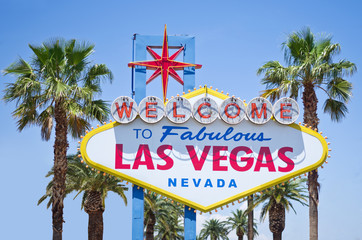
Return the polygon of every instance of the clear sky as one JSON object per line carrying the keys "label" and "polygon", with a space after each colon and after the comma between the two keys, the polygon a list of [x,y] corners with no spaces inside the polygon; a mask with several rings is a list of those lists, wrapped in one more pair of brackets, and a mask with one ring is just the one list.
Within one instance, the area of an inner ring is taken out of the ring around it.
{"label": "clear sky", "polygon": [[[74,38],[94,43],[96,51],[91,58],[96,63],[105,63],[114,73],[114,82],[103,86],[102,98],[111,101],[120,95],[129,95],[131,74],[127,64],[131,59],[132,43],[131,38],[134,33],[149,35],[162,35],[165,23],[168,27],[168,35],[187,34],[196,36],[196,62],[204,66],[196,74],[196,86],[207,84],[248,101],[257,96],[264,88],[260,83],[261,77],[256,75],[257,69],[268,60],[283,60],[281,44],[291,32],[308,25],[314,33],[327,33],[333,35],[333,41],[341,44],[341,53],[334,60],[347,59],[362,67],[362,22],[360,1],[211,1],[92,1],[59,1],[37,0],[29,1],[1,1],[0,28],[0,69],[6,68],[20,56],[29,61],[31,54],[28,44],[37,44],[54,37]],[[11,113],[15,105],[0,102],[0,157],[2,172],[0,176],[1,190],[0,204],[2,208],[0,220],[1,239],[50,239],[52,234],[51,223],[51,212],[45,205],[37,206],[37,201],[44,193],[49,180],[44,177],[53,164],[53,138],[48,142],[41,141],[39,127],[30,127],[19,133]],[[353,84],[353,97],[348,105],[349,113],[342,123],[334,123],[320,110],[324,99],[323,92],[317,92],[320,97],[318,113],[321,121],[319,128],[331,143],[332,156],[327,166],[319,171],[321,185],[319,215],[320,240],[362,239],[362,186],[362,160],[361,156],[362,132],[360,126],[362,99],[361,73],[357,72],[350,80]],[[131,239],[131,207],[130,192],[129,203],[126,208],[120,198],[111,193],[107,199],[104,217],[104,239]],[[80,207],[81,198],[71,195],[65,200],[64,219],[64,239],[86,239],[88,216]],[[297,206],[297,216],[292,212],[287,213],[284,239],[302,240],[308,238],[308,208]],[[230,212],[225,210],[212,215],[198,215],[198,227],[209,217],[225,218]],[[259,225],[259,239],[273,239],[266,222]],[[159,79],[149,85],[148,95],[155,94],[162,98]],[[182,92],[181,86],[171,79],[169,94],[174,95]],[[10,76],[0,76],[0,90],[5,89],[5,83],[13,82],[14,78]],[[70,140],[69,153],[75,153],[77,145],[76,141]],[[256,209],[256,218],[260,211]]]}

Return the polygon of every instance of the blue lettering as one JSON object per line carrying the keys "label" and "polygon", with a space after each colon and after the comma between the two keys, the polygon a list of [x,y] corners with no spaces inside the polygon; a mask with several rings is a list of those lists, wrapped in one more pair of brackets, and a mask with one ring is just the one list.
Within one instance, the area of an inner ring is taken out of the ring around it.
{"label": "blue lettering", "polygon": [[168,178],[168,187],[171,187],[172,184],[175,188],[176,186],[176,180],[178,179],[174,178],[173,180],[170,178]]}
{"label": "blue lettering", "polygon": [[193,182],[195,186],[195,187],[199,187],[201,180],[202,179],[198,179],[197,183],[195,178],[194,180],[193,178]]}
{"label": "blue lettering", "polygon": [[138,139],[138,132],[142,129],[134,129],[132,130],[136,131],[136,139]]}
{"label": "blue lettering", "polygon": [[233,188],[237,188],[237,187],[236,183],[234,179],[231,179],[230,183],[229,184],[228,188],[235,187]]}
{"label": "blue lettering", "polygon": [[[269,141],[273,138],[265,138],[263,132],[259,133],[245,133],[239,132],[233,133],[234,129],[233,127],[229,127],[222,135],[222,132],[206,132],[206,127],[202,127],[195,135],[192,131],[183,131],[179,133],[172,131],[175,130],[188,130],[188,127],[168,126],[163,126],[164,131],[160,140],[162,142],[169,136],[179,136],[181,140],[192,140],[196,139],[198,141],[202,141],[206,139],[219,141],[220,140],[228,141],[232,140],[237,142],[243,140],[248,141],[252,140],[253,141],[258,141],[260,142],[265,141]],[[149,131],[148,136],[142,136],[147,139],[153,135],[152,134],[149,129],[144,129]],[[138,138],[138,132],[142,129],[132,129],[136,131],[136,138]]]}
{"label": "blue lettering", "polygon": [[164,126],[161,128],[167,130],[165,131],[164,131],[162,136],[160,140],[160,142],[164,142],[163,141],[167,136],[172,135],[178,135],[178,133],[172,133],[170,132],[174,129],[188,129],[188,127],[184,127],[170,126]]}
{"label": "blue lettering", "polygon": [[[142,132],[142,137],[146,139],[147,139],[151,138],[152,134],[152,131],[149,129],[144,129]],[[147,131],[149,133],[147,137],[146,138],[145,132]]]}
{"label": "blue lettering", "polygon": [[212,140],[216,140],[214,139],[219,140],[220,140],[223,138],[221,137],[220,136],[221,133],[219,131],[215,136],[214,138],[212,134],[214,133],[210,133],[209,139]]}
{"label": "blue lettering", "polygon": [[272,139],[270,138],[264,138],[263,132],[261,132],[256,139],[258,141],[268,141]]}
{"label": "blue lettering", "polygon": [[190,139],[188,140],[192,140],[196,137],[192,137],[192,132],[188,131],[184,133],[181,135],[181,140]]}
{"label": "blue lettering", "polygon": [[250,134],[251,133],[247,133],[246,135],[245,133],[245,140],[248,141],[251,139],[253,139],[251,138],[256,135],[255,134],[254,132],[253,135],[250,137],[249,138]]}
{"label": "blue lettering", "polygon": [[225,185],[225,181],[222,179],[217,179],[217,187],[224,187]]}
{"label": "blue lettering", "polygon": [[207,179],[205,183],[204,187],[213,187],[213,186],[210,179]]}
{"label": "blue lettering", "polygon": [[234,138],[234,141],[240,141],[242,139],[243,135],[243,134],[239,132],[240,133],[236,133],[233,138]]}
{"label": "blue lettering", "polygon": [[199,132],[197,133],[196,138],[198,141],[201,141],[205,139],[206,135],[205,133],[201,139],[200,136],[204,131],[205,131],[206,127],[202,127],[204,128],[201,128]]}
{"label": "blue lettering", "polygon": [[188,187],[188,179],[186,178],[182,178],[181,181],[181,187]]}
{"label": "blue lettering", "polygon": [[224,135],[223,136],[224,140],[227,141],[231,140],[232,138],[231,136],[229,139],[225,138],[233,132],[233,127],[229,127],[226,131]]}

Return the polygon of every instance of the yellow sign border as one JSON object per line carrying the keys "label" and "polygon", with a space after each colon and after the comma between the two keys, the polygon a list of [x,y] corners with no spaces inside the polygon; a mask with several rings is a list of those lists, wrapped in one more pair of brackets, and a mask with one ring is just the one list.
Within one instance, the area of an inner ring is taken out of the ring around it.
{"label": "yellow sign border", "polygon": [[[157,187],[109,168],[95,162],[91,161],[87,154],[86,149],[87,144],[91,137],[101,132],[115,127],[122,124],[116,122],[112,122],[91,131],[85,135],[81,143],[80,149],[82,157],[86,162],[89,165],[97,169],[112,175],[119,177],[136,185],[170,198],[202,212],[207,212],[243,198],[283,182],[300,175],[318,168],[324,163],[328,155],[328,145],[322,135],[315,131],[303,126],[294,123],[287,126],[303,132],[304,132],[317,138],[322,143],[323,151],[321,159],[314,164],[279,178],[243,192],[208,206],[204,206],[169,192]],[[224,100],[230,97],[207,87],[204,87],[182,96],[186,98],[191,98],[203,94],[209,94]]]}

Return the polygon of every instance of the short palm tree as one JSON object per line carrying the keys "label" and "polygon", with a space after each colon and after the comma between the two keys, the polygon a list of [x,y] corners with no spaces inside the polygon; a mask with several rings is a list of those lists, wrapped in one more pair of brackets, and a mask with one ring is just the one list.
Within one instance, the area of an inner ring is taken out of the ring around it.
{"label": "short palm tree", "polygon": [[[352,84],[345,79],[345,77],[353,74],[356,70],[355,64],[345,60],[341,60],[338,62],[333,62],[333,56],[340,52],[340,45],[332,43],[329,36],[317,39],[308,27],[299,32],[295,32],[289,35],[287,41],[283,43],[285,60],[288,66],[284,66],[277,61],[270,61],[265,64],[258,70],[258,74],[265,74],[262,82],[267,88],[264,92],[263,96],[274,100],[284,95],[297,99],[301,92],[302,96],[304,111],[303,122],[314,129],[318,130],[319,119],[317,113],[317,107],[318,99],[315,91],[319,89],[326,94],[327,97],[324,103],[324,112],[330,114],[332,121],[339,121],[345,116],[348,111],[346,106],[351,96]],[[319,198],[318,194],[319,187],[317,170],[314,170],[308,173],[310,236],[311,240],[318,240],[318,208]]]}
{"label": "short palm tree", "polygon": [[52,213],[53,239],[58,240],[62,239],[63,221],[63,201],[65,194],[65,179],[67,167],[68,132],[74,137],[79,137],[89,126],[89,120],[103,121],[109,113],[108,108],[104,101],[93,99],[101,92],[100,83],[101,79],[112,79],[112,75],[109,69],[104,65],[91,65],[89,58],[93,51],[94,45],[74,40],[66,41],[57,39],[44,43],[39,46],[29,45],[34,55],[30,63],[21,58],[4,70],[4,74],[11,74],[17,77],[15,83],[8,84],[5,90],[4,101],[16,101],[16,108],[13,112],[13,116],[17,119],[18,130],[22,131],[25,127],[35,125],[41,127],[41,136],[43,140],[49,140],[54,126],[55,128],[54,155],[54,169]]}
{"label": "short palm tree", "polygon": [[[68,161],[68,167],[66,175],[66,195],[76,190],[77,196],[81,193],[83,193],[81,208],[85,210],[89,217],[88,228],[88,240],[99,240],[103,239],[103,213],[105,209],[105,199],[109,191],[116,193],[121,197],[127,206],[127,200],[124,192],[128,190],[121,182],[122,181],[118,178],[110,176],[90,168],[81,162],[80,158],[76,155],[71,155],[67,157]],[[53,196],[52,191],[53,180],[51,180],[48,185],[46,190],[46,194],[42,196],[38,202],[38,205],[46,199],[50,198],[47,206],[48,208],[51,204]],[[54,174],[53,168],[47,175],[47,177]]]}
{"label": "short palm tree", "polygon": [[174,215],[175,219],[177,219],[183,214],[183,210],[180,205],[178,205],[172,201],[163,198],[159,195],[155,193],[147,192],[144,195],[144,218],[145,236],[147,240],[153,240],[154,238],[155,227],[156,223],[163,224],[167,223],[166,219],[170,218],[170,215]]}
{"label": "short palm tree", "polygon": [[273,240],[282,240],[282,233],[285,227],[285,210],[289,211],[291,209],[296,213],[292,203],[292,201],[298,202],[305,206],[306,206],[307,197],[309,197],[303,193],[306,193],[306,187],[305,185],[306,179],[300,179],[296,180],[285,182],[265,191],[260,195],[256,195],[254,199],[254,208],[259,205],[263,203],[262,209],[260,217],[263,221],[269,213],[269,228],[273,235]]}
{"label": "short palm tree", "polygon": [[210,236],[210,240],[220,240],[218,239],[226,240],[228,239],[227,234],[228,236],[228,227],[226,226],[226,222],[218,220],[219,219],[210,219],[205,222],[201,231],[200,230],[200,235],[202,239],[206,239]]}
{"label": "short palm tree", "polygon": [[184,230],[182,219],[179,215],[171,210],[170,213],[163,218],[158,219],[156,224],[155,227],[156,235],[155,239],[158,240],[183,240],[184,238],[183,234]]}
{"label": "short palm tree", "polygon": [[[244,236],[248,231],[248,213],[247,211],[243,211],[239,209],[236,209],[238,210],[232,212],[232,216],[227,218],[227,226],[232,230],[236,230],[236,234],[238,238],[238,240],[242,240]],[[254,237],[256,235],[258,235],[256,223],[254,221],[253,226]]]}

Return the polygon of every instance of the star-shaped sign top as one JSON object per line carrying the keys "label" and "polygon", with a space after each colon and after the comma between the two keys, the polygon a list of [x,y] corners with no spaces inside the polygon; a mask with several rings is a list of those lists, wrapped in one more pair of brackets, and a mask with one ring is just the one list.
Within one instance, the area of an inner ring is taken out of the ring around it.
{"label": "star-shaped sign top", "polygon": [[150,83],[153,80],[158,76],[161,75],[162,80],[163,92],[163,99],[165,103],[166,101],[168,82],[169,75],[172,77],[182,85],[185,83],[183,81],[177,73],[176,70],[182,70],[186,67],[194,67],[199,70],[203,65],[197,64],[187,63],[175,61],[176,57],[180,54],[184,47],[179,48],[173,55],[169,57],[167,35],[167,28],[165,24],[162,51],[162,56],[160,56],[148,46],[147,47],[148,51],[154,59],[150,61],[144,61],[132,62],[128,64],[129,67],[144,66],[148,69],[155,70],[155,71],[151,76],[146,82],[146,84]]}

